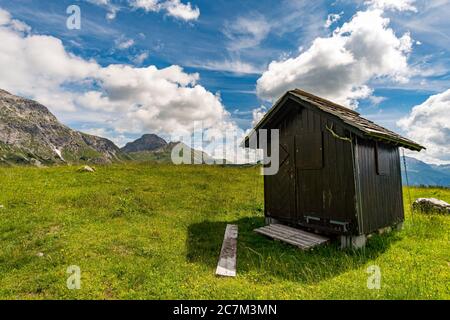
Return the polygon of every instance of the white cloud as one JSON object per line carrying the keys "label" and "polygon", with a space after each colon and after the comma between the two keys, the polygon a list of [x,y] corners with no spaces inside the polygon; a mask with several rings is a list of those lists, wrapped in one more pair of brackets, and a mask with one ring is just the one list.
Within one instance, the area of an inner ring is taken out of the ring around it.
{"label": "white cloud", "polygon": [[227,23],[224,28],[223,32],[230,40],[227,48],[232,51],[238,51],[244,49],[252,48],[259,45],[266,37],[269,33],[271,28],[270,25],[263,16],[259,15],[253,15],[246,17],[238,17],[235,21]]}
{"label": "white cloud", "polygon": [[1,8],[0,9],[0,26],[6,26],[15,31],[22,32],[30,32],[31,28],[25,23],[21,21],[12,18],[9,12],[6,11]]}
{"label": "white cloud", "polygon": [[410,11],[417,12],[417,11],[416,7],[412,4],[414,4],[415,0],[369,0],[365,2],[370,8],[386,10],[403,11]]}
{"label": "white cloud", "polygon": [[[301,38],[303,43],[307,44],[319,34],[324,34],[323,22],[321,22],[322,17],[326,17],[325,4],[321,1],[303,1],[279,0],[276,6],[272,6],[269,11],[264,12],[264,14],[259,13],[256,8],[246,13],[240,12],[237,17],[226,21],[223,27],[222,32],[227,39],[226,46],[226,57],[219,60],[195,63],[195,67],[202,67],[207,69],[230,72],[238,74],[249,74],[262,73],[269,59],[287,54],[285,52],[281,52],[279,47],[275,46],[269,41],[264,41],[270,34],[281,39],[284,35],[289,34],[290,39]],[[192,61],[187,62],[192,64]]]}
{"label": "white cloud", "polygon": [[383,11],[378,9],[369,9],[365,11],[357,12],[350,20],[335,30],[330,37],[319,37],[314,40],[311,47],[296,57],[280,61],[273,61],[268,68],[257,81],[257,92],[260,97],[267,99],[275,99],[288,90],[299,87],[348,106],[357,107],[357,99],[368,98],[373,91],[367,84],[370,80],[378,78],[386,78],[392,81],[403,82],[408,80],[410,70],[407,62],[412,42],[410,36],[407,32],[399,38],[389,26],[389,19],[383,17]]}
{"label": "white cloud", "polygon": [[[49,36],[24,33],[15,29],[10,16],[6,11],[0,10],[0,77],[0,88],[14,93],[32,98],[46,105],[66,122],[76,121],[90,126],[85,129],[103,127],[114,128],[115,136],[131,133],[140,133],[152,132],[169,135],[189,132],[195,121],[201,121],[206,128],[236,127],[222,103],[220,97],[210,92],[198,83],[199,75],[195,73],[186,73],[180,66],[172,66],[162,69],[152,66],[139,68],[127,65],[114,64],[103,67],[94,60],[87,60],[67,52],[59,39]],[[84,88],[83,91],[69,88]]]}
{"label": "white cloud", "polygon": [[342,12],[338,14],[329,14],[327,17],[327,19],[324,26],[326,27],[324,28],[328,28],[335,23],[340,20],[341,16],[342,16],[343,12]]}
{"label": "white cloud", "polygon": [[439,50],[444,49],[446,52],[450,46],[450,36],[448,32],[450,25],[450,19],[448,18],[450,14],[450,0],[435,0],[433,1],[422,1],[417,3],[418,13],[413,15],[397,15],[394,22],[406,30],[410,30],[421,43],[423,43],[425,48],[429,48],[438,55]]}
{"label": "white cloud", "polygon": [[231,58],[230,60],[218,61],[209,61],[187,64],[192,67],[201,68],[201,69],[219,71],[231,72],[237,74],[259,74],[263,71],[261,69],[249,63],[244,62],[238,59],[232,60]]}
{"label": "white cloud", "polygon": [[[196,5],[195,7],[189,2],[183,3],[179,0],[127,0],[126,5],[134,9],[141,9],[147,12],[158,12],[163,11],[169,16],[186,21],[193,21],[198,19],[200,15],[200,10]],[[109,0],[84,0],[93,4],[105,7],[108,11],[105,17],[109,20],[112,20],[116,18],[117,12],[124,8],[121,6],[115,5]]]}
{"label": "white cloud", "polygon": [[259,122],[264,116],[266,114],[267,110],[265,106],[261,106],[261,107],[253,109],[252,112],[253,119],[252,121],[252,125],[253,127],[256,126]]}
{"label": "white cloud", "polygon": [[373,106],[378,106],[378,105],[386,100],[387,100],[387,98],[382,96],[371,96],[369,99]]}
{"label": "white cloud", "polygon": [[106,5],[110,4],[110,0],[88,0],[89,2],[99,5]]}
{"label": "white cloud", "polygon": [[118,9],[114,8],[112,8],[107,12],[106,17],[109,20],[114,20],[116,18]]}
{"label": "white cloud", "polygon": [[132,60],[135,64],[139,65],[143,64],[145,60],[149,57],[149,53],[148,51],[144,51],[138,54],[134,57],[133,56]]}
{"label": "white cloud", "polygon": [[146,11],[158,11],[159,9],[159,0],[129,0],[130,6],[136,9],[143,9]]}
{"label": "white cloud", "polygon": [[17,29],[8,12],[0,8],[0,41],[2,45],[0,49],[0,87],[18,93],[36,98],[43,103],[56,107],[60,110],[74,110],[72,93],[59,89],[62,84],[87,78],[98,69],[98,65],[94,62],[81,59],[66,52],[60,40],[53,37],[42,35],[30,35]]}
{"label": "white cloud", "polygon": [[117,13],[120,9],[119,7],[113,4],[112,3],[110,0],[84,0],[88,2],[96,5],[105,7],[107,10],[106,18],[109,20],[113,20],[116,18],[117,14]]}
{"label": "white cloud", "polygon": [[269,22],[267,22],[264,16],[257,14],[251,14],[247,16],[242,16],[232,21],[227,21],[224,26],[222,32],[228,39],[226,46],[226,50],[230,57],[221,60],[191,61],[186,63],[186,65],[207,70],[221,71],[239,74],[259,74],[263,72],[262,68],[257,66],[253,63],[243,61],[240,57],[245,50],[245,57],[249,57],[248,53],[251,51],[257,51],[262,52],[263,50],[256,49],[267,36],[271,29]]}
{"label": "white cloud", "polygon": [[428,149],[418,154],[413,155],[428,162],[439,163],[445,162],[450,163],[450,89],[441,93],[431,96],[423,103],[414,107],[408,116],[401,119],[397,123],[407,134],[412,139],[420,143]]}
{"label": "white cloud", "polygon": [[166,10],[168,15],[186,21],[196,20],[198,19],[200,15],[200,11],[198,7],[192,7],[191,3],[189,2],[185,4],[181,3],[180,0],[170,0],[165,2],[162,6]]}
{"label": "white cloud", "polygon": [[171,133],[178,132],[188,132],[193,125],[194,121],[202,121],[206,127],[216,126],[222,120],[226,121],[228,115],[218,97],[197,84],[198,74],[186,74],[179,66],[173,66],[163,69],[158,69],[153,66],[146,68],[136,68],[120,65],[112,65],[101,69],[98,75],[98,80],[103,89],[102,96],[91,100],[93,103],[85,107],[104,109],[105,98],[108,105],[124,114],[123,119],[117,122],[117,131],[128,132],[141,132],[145,131]]}
{"label": "white cloud", "polygon": [[129,39],[125,38],[122,37],[122,38],[116,40],[115,42],[118,49],[123,50],[127,49],[131,47],[135,44],[135,41],[133,39]]}
{"label": "white cloud", "polygon": [[189,1],[185,4],[178,0],[167,0],[163,1],[159,0],[129,0],[130,6],[135,9],[142,9],[148,12],[158,12],[162,10],[166,12],[166,14],[175,18],[180,19],[186,21],[190,21],[197,20],[200,15],[200,9],[197,7],[193,7]]}
{"label": "white cloud", "polygon": [[6,11],[0,8],[0,25],[4,25],[9,24],[11,20],[11,16],[10,16],[9,12]]}

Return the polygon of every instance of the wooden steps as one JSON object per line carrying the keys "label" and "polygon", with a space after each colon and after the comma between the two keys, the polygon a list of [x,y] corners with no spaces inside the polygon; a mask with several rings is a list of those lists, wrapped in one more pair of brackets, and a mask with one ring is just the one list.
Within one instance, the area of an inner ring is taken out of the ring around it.
{"label": "wooden steps", "polygon": [[329,238],[302,230],[288,226],[280,224],[270,224],[270,225],[253,230],[258,233],[272,238],[278,240],[285,242],[298,247],[303,250],[307,250],[319,245],[326,244],[329,240]]}

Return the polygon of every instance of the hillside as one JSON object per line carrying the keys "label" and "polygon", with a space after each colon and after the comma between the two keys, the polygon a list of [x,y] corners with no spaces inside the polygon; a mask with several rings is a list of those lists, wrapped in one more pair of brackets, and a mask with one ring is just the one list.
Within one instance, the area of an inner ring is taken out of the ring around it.
{"label": "hillside", "polygon": [[57,118],[44,106],[34,101],[13,95],[0,89],[0,163],[7,164],[51,164],[77,162],[109,163],[126,158],[115,144],[107,139],[87,134],[73,130],[59,122]]}

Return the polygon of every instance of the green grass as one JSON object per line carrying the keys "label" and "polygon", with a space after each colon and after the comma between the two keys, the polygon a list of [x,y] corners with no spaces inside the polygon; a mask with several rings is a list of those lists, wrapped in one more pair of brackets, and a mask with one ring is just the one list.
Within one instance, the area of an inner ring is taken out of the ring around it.
{"label": "green grass", "polygon": [[[404,231],[371,237],[365,250],[357,251],[341,251],[335,243],[306,253],[283,243],[272,241],[254,233],[253,229],[263,225],[263,183],[257,168],[129,164],[98,167],[95,174],[76,172],[77,167],[27,168],[0,168],[0,220],[0,298],[7,299],[293,299],[450,299],[450,249],[449,242],[450,216],[413,214],[408,211]],[[237,223],[239,227],[238,256],[238,276],[234,278],[218,278],[214,274],[226,223]],[[367,290],[367,267],[377,264],[382,270],[381,290]],[[81,290],[70,290],[66,288],[67,268],[70,264],[81,267]],[[412,198],[432,196],[450,202],[450,189],[411,189]]]}
{"label": "green grass", "polygon": [[171,163],[171,152],[166,150],[164,150],[159,152],[151,151],[147,151],[133,152],[127,154],[135,161],[144,162],[150,162],[164,164]]}

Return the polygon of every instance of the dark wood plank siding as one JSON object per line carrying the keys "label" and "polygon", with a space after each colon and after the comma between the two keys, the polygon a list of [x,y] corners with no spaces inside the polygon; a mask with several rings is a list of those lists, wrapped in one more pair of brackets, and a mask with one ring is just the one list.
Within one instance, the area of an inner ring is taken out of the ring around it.
{"label": "dark wood plank siding", "polygon": [[[347,223],[350,230],[355,228],[356,224],[355,193],[351,146],[350,142],[334,137],[326,128],[333,128],[334,132],[341,136],[348,135],[342,127],[328,115],[306,108],[300,108],[300,115],[296,118],[304,124],[296,127],[296,136],[308,135],[312,131],[321,135],[322,139],[323,167],[315,170],[302,170],[297,167],[297,183],[299,191],[297,197],[299,204],[299,220],[308,216],[317,217],[332,231],[338,230],[342,232],[341,226],[335,223]],[[302,148],[306,152],[317,147],[313,145],[318,140],[311,140]]]}
{"label": "dark wood plank siding", "polygon": [[[404,220],[404,216],[401,181],[399,151],[397,147],[382,143],[378,143],[378,148],[376,148],[376,142],[359,138],[357,144],[359,174],[361,219],[362,230],[359,232],[365,234],[373,232],[381,228],[395,224]],[[377,159],[386,162],[380,165],[384,168],[381,173],[378,169]]]}
{"label": "dark wood plank siding", "polygon": [[[349,232],[355,232],[357,224],[356,218],[355,189],[351,142],[335,138],[326,128],[327,126],[343,137],[350,135],[331,116],[302,106],[293,101],[288,101],[285,110],[290,110],[288,115],[281,118],[280,122],[271,124],[271,128],[280,128],[280,141],[289,141],[294,149],[289,150],[290,157],[289,162],[290,168],[283,164],[278,175],[265,177],[266,195],[266,214],[274,218],[331,232],[342,233],[342,227],[339,222],[348,223]],[[290,184],[292,177],[286,173],[291,170],[294,174],[295,183],[294,187]],[[294,202],[285,194],[293,189]],[[303,160],[309,163],[303,167],[299,161]],[[318,165],[310,165],[315,158]],[[292,201],[295,205],[295,212],[292,212]],[[308,219],[312,217],[320,220]],[[304,152],[308,155],[299,155]]]}
{"label": "dark wood plank siding", "polygon": [[[294,170],[295,163],[294,152],[294,138],[291,131],[293,118],[290,114],[289,116],[283,117],[283,121],[279,122],[276,126],[280,131],[280,167],[277,174],[264,176],[265,192],[265,216],[275,218],[283,221],[287,221],[291,222],[296,215],[296,205],[295,198],[296,190]],[[270,151],[270,140],[268,147]]]}

